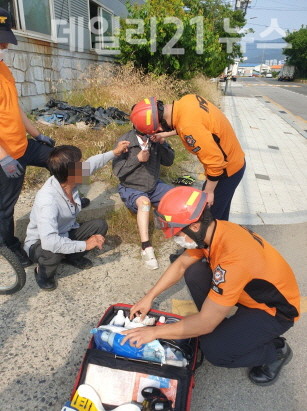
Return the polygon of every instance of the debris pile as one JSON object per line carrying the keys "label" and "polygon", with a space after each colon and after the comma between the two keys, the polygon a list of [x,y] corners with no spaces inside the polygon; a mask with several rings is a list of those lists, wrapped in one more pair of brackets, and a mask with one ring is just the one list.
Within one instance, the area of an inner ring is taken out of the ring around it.
{"label": "debris pile", "polygon": [[58,126],[71,124],[84,123],[94,129],[99,129],[113,123],[120,125],[126,124],[129,120],[129,115],[115,107],[110,107],[106,108],[100,107],[96,108],[88,105],[80,107],[69,105],[67,102],[51,99],[43,109],[34,109],[31,113],[36,116],[37,121],[47,124],[54,124]]}

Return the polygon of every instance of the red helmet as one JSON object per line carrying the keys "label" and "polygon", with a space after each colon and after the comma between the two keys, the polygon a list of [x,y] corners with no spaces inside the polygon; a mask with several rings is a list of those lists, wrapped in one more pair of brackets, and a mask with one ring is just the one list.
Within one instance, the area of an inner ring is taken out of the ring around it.
{"label": "red helmet", "polygon": [[205,192],[191,187],[176,187],[167,192],[162,198],[159,204],[157,211],[155,211],[155,221],[157,226],[162,229],[165,237],[168,238],[172,237],[184,228],[195,222],[199,221],[206,206],[207,202],[207,196]]}
{"label": "red helmet", "polygon": [[157,104],[157,100],[154,96],[149,98],[146,98],[140,102],[135,105],[132,110],[130,117],[130,119],[134,126],[136,130],[143,134],[153,134],[157,132],[160,126],[158,110]]}

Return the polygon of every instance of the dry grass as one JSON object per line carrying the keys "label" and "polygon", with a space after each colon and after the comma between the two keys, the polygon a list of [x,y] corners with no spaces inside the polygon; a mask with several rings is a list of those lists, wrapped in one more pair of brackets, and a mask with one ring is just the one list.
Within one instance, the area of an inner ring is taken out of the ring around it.
{"label": "dry grass", "polygon": [[123,66],[101,65],[91,67],[83,76],[79,83],[80,88],[79,91],[65,92],[65,98],[70,104],[75,105],[109,106],[115,106],[127,112],[130,112],[131,107],[137,102],[148,96],[155,96],[166,103],[170,103],[184,95],[190,93],[197,93],[202,95],[207,98],[215,104],[219,105],[220,94],[215,83],[213,83],[203,76],[199,76],[191,81],[178,80],[172,77],[166,75],[162,76],[156,76],[152,74],[146,74],[128,64]]}
{"label": "dry grass", "polygon": [[[220,105],[220,93],[215,82],[211,82],[203,76],[199,76],[191,81],[184,81],[165,76],[144,75],[140,70],[135,69],[130,65],[122,66],[106,65],[93,66],[76,84],[76,90],[63,93],[54,96],[63,99],[72,105],[80,106],[89,105],[97,107],[101,106],[105,107],[114,106],[129,113],[133,104],[147,96],[156,96],[167,104],[189,93],[197,93],[210,100],[216,105]],[[118,138],[130,129],[132,125],[119,126],[114,124],[100,130],[87,129],[81,130],[74,126],[59,127],[55,126],[47,126],[37,123],[40,131],[56,140],[57,145],[70,144],[78,146],[82,151],[84,159],[96,154],[111,150]],[[109,234],[116,234],[121,233],[122,240],[126,242],[139,243],[139,237],[135,217],[124,207],[118,211],[114,212],[108,216]],[[183,169],[190,157],[178,137],[173,137],[169,140],[176,152],[175,164],[171,167],[162,167],[161,176],[165,182],[170,183],[177,176],[187,172]],[[42,185],[49,175],[46,170],[28,166],[25,182],[25,190]],[[92,177],[92,181],[99,180],[107,180],[111,186],[118,185],[118,180],[112,175],[110,163]],[[157,232],[151,224],[150,229],[154,244],[161,241],[161,233]],[[63,84],[58,88],[63,90]]]}

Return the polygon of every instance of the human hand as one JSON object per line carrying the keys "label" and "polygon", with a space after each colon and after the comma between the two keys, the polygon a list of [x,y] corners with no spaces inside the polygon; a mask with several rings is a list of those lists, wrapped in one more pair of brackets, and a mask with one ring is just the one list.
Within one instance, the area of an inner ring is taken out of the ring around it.
{"label": "human hand", "polygon": [[140,163],[141,162],[147,162],[149,159],[150,155],[149,150],[142,150],[138,153],[137,157]]}
{"label": "human hand", "polygon": [[123,345],[126,341],[129,341],[130,345],[134,347],[139,348],[142,346],[140,345],[146,344],[156,339],[157,328],[159,328],[160,327],[156,327],[150,326],[152,327],[139,327],[134,329],[123,331],[121,333],[122,335],[126,335],[126,337],[122,340],[121,344]]}
{"label": "human hand", "polygon": [[42,134],[40,134],[35,138],[36,140],[37,141],[43,143],[51,147],[54,147],[56,142],[51,138]]}
{"label": "human hand", "polygon": [[130,320],[131,320],[136,316],[140,316],[141,318],[141,320],[143,320],[147,314],[149,312],[152,305],[152,299],[146,295],[138,302],[131,307],[130,312]]}
{"label": "human hand", "polygon": [[162,144],[165,140],[167,138],[172,136],[177,135],[176,129],[171,131],[165,132],[160,132],[155,134],[150,137],[150,140],[154,142],[158,142]]}
{"label": "human hand", "polygon": [[88,251],[93,249],[96,247],[101,250],[103,245],[105,241],[105,239],[102,235],[98,234],[94,235],[92,235],[89,239],[85,241],[86,243],[86,251]]}
{"label": "human hand", "polygon": [[204,191],[207,195],[207,203],[210,208],[214,203],[214,192],[207,192],[205,189]]}
{"label": "human hand", "polygon": [[123,153],[128,152],[128,147],[130,144],[130,142],[128,141],[120,141],[117,145],[117,146],[113,151],[113,153],[117,156],[121,155]]}
{"label": "human hand", "polygon": [[24,169],[20,163],[15,159],[14,160],[11,156],[7,156],[0,160],[0,164],[4,172],[8,178],[16,178],[20,177],[24,172]]}

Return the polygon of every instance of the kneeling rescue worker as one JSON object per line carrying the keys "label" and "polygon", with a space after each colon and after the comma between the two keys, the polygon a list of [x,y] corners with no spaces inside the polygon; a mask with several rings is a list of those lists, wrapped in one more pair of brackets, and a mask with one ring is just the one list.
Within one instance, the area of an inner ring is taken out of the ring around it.
{"label": "kneeling rescue worker", "polygon": [[[131,318],[136,315],[146,316],[151,307],[154,299],[164,291],[184,278],[199,312],[176,323],[162,325],[158,327],[146,327],[125,331],[126,336],[125,341],[130,340],[130,344],[138,347],[157,338],[168,339],[179,339],[200,336],[200,347],[206,359],[216,366],[231,368],[249,367],[248,377],[255,384],[265,386],[275,382],[282,367],[292,359],[292,350],[281,335],[291,328],[299,317],[299,290],[293,271],[277,250],[259,235],[237,224],[213,219],[208,207],[206,193],[191,187],[176,187],[164,195],[156,212],[156,219],[163,231],[166,238],[174,237],[177,243],[186,248],[185,252],[167,269],[152,289],[137,303],[131,309]],[[237,309],[234,315],[229,316],[235,305]]]}

